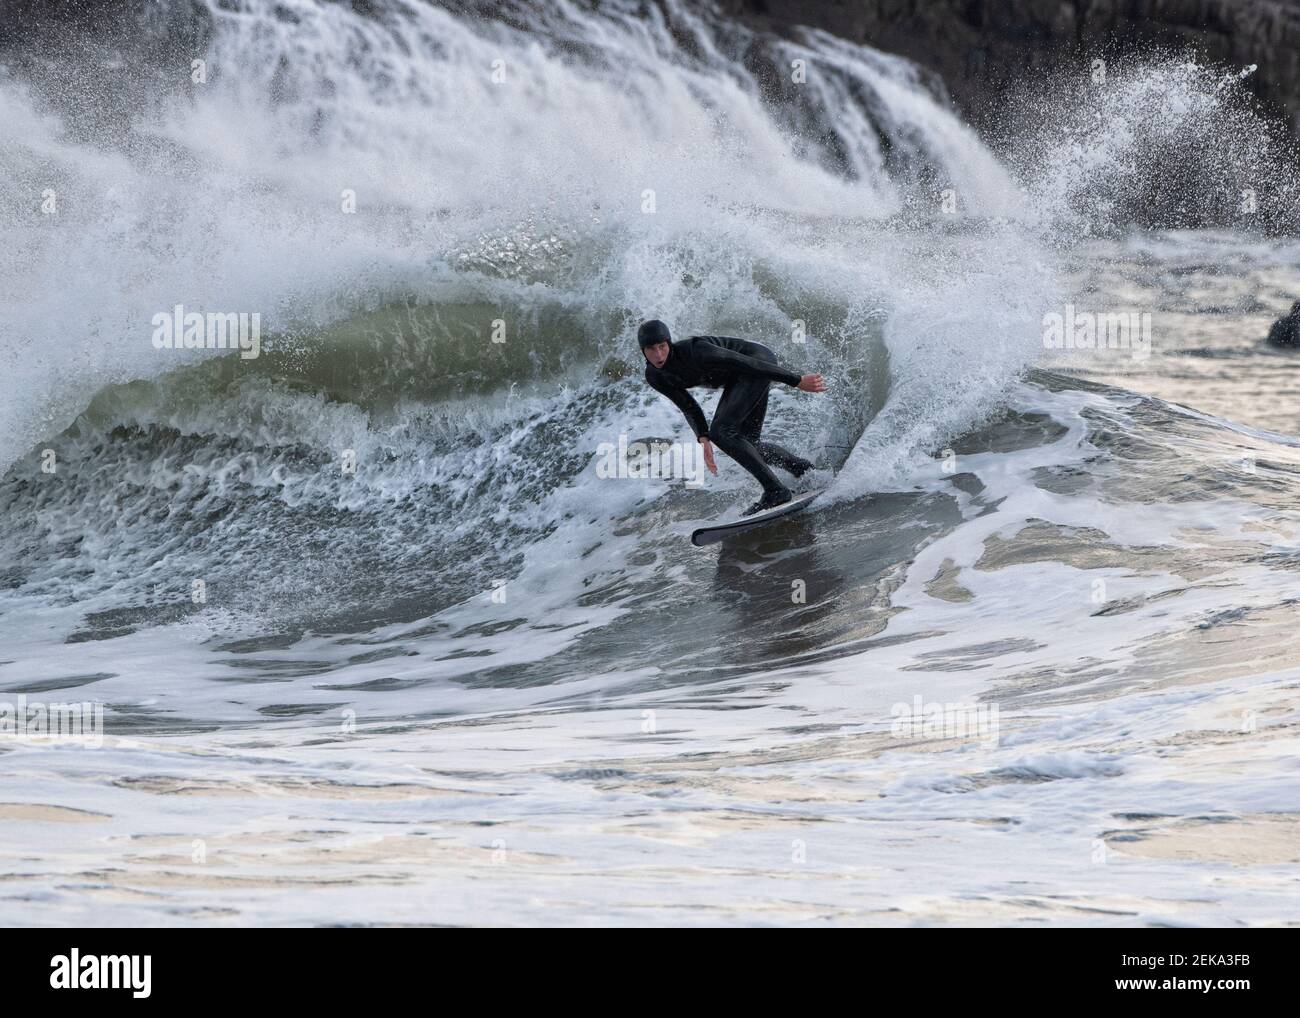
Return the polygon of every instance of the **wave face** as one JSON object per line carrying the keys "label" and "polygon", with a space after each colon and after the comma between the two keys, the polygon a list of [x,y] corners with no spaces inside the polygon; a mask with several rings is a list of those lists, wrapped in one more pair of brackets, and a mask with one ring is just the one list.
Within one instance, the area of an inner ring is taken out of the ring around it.
{"label": "wave face", "polygon": [[[6,393],[3,426],[11,588],[81,605],[103,636],[186,610],[169,603],[192,576],[205,578],[215,604],[259,628],[368,624],[428,615],[517,572],[539,538],[575,528],[573,504],[617,520],[647,493],[596,483],[589,464],[601,440],[681,428],[637,382],[630,330],[653,314],[678,328],[762,337],[792,363],[819,366],[838,382],[830,407],[777,397],[773,425],[799,428],[837,462],[904,376],[913,423],[890,441],[900,457],[979,419],[1032,353],[1030,330],[1013,328],[971,365],[982,380],[952,399],[946,358],[917,353],[918,331],[940,346],[969,328],[1005,335],[1008,316],[975,293],[1042,281],[1032,253],[1004,230],[976,231],[938,254],[916,211],[949,189],[980,214],[1009,213],[1020,199],[1012,180],[911,64],[813,31],[775,40],[683,4],[521,5],[478,11],[394,2],[362,14],[336,4],[215,3],[187,24],[151,11],[135,36],[118,24],[103,64],[130,63],[133,45],[153,53],[155,77],[88,97],[34,57],[11,65],[0,94],[7,175],[33,196],[52,196],[52,215],[22,204],[6,209]],[[179,303],[190,310],[259,312],[266,342],[260,359],[153,348],[151,318]],[[59,459],[56,485],[34,484],[46,448]],[[933,317],[939,289],[976,301]],[[203,81],[186,76],[197,45]],[[74,552],[58,533],[83,535]]]}

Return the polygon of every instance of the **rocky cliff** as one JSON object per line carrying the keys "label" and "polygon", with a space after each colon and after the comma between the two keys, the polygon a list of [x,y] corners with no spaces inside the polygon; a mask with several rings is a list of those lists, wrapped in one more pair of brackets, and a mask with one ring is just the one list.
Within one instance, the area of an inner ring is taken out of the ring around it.
{"label": "rocky cliff", "polygon": [[1045,71],[1058,71],[1063,64],[1087,68],[1096,57],[1111,60],[1155,47],[1179,53],[1190,48],[1209,59],[1236,67],[1259,65],[1250,85],[1267,109],[1286,119],[1294,136],[1300,134],[1300,0],[721,0],[726,10],[781,32],[794,25],[808,25],[906,57],[941,75],[959,109],[975,126],[987,128],[997,123],[1007,91]]}

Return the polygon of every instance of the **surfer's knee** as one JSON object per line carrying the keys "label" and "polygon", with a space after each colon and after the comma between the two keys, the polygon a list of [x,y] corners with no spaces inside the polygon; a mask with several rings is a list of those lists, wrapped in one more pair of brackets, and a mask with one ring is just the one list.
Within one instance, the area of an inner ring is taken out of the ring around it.
{"label": "surfer's knee", "polygon": [[709,438],[716,444],[724,448],[733,442],[739,433],[739,428],[734,422],[713,420],[709,429]]}

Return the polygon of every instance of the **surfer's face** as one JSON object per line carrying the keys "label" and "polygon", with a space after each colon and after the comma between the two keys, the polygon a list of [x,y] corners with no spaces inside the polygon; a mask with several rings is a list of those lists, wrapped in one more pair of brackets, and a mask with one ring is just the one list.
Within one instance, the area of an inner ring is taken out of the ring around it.
{"label": "surfer's face", "polygon": [[670,345],[668,341],[664,341],[644,348],[645,355],[650,364],[656,368],[662,368],[668,358],[670,350]]}

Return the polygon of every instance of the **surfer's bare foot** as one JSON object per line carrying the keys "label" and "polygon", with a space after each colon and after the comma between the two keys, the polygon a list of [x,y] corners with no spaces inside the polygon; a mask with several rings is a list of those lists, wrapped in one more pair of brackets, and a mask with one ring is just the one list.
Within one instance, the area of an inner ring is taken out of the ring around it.
{"label": "surfer's bare foot", "polygon": [[764,493],[761,499],[749,507],[743,515],[748,516],[790,502],[793,496],[788,489],[783,488]]}

